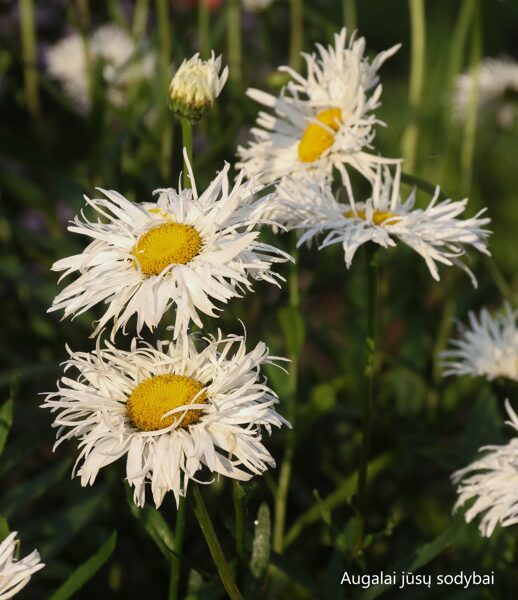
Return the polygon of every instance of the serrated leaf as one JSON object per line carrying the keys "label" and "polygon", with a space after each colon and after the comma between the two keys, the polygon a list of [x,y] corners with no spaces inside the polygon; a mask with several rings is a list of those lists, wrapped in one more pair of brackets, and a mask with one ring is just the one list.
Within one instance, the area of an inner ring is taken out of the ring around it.
{"label": "serrated leaf", "polygon": [[110,536],[97,552],[75,570],[50,598],[49,600],[67,600],[87,583],[108,560],[115,549],[117,537],[117,532],[114,530]]}
{"label": "serrated leaf", "polygon": [[146,505],[142,508],[137,507],[133,500],[130,487],[126,484],[126,494],[128,505],[133,516],[139,520],[160,551],[169,562],[174,554],[174,538],[173,533],[167,524],[160,512]]}
{"label": "serrated leaf", "polygon": [[299,310],[290,306],[285,306],[278,311],[278,318],[282,331],[285,342],[288,355],[290,357],[299,355],[305,339],[305,325],[304,320]]}
{"label": "serrated leaf", "polygon": [[0,409],[0,456],[2,455],[8,435],[12,425],[13,419],[13,399],[11,398],[4,403]]}
{"label": "serrated leaf", "polygon": [[250,562],[250,570],[253,576],[257,579],[262,579],[266,571],[269,561],[271,549],[271,524],[270,511],[268,505],[263,502],[259,508],[256,524],[252,548],[252,554]]}

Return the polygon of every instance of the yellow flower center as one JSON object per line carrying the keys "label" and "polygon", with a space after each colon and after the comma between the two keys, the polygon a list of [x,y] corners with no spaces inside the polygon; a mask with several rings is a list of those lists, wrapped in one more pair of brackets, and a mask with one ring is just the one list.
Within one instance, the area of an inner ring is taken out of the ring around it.
{"label": "yellow flower center", "polygon": [[[392,225],[400,221],[397,214],[393,213],[389,211],[374,211],[372,218],[373,222],[377,225],[382,225],[386,220],[393,219],[388,225]],[[357,210],[355,214],[352,210],[349,210],[344,213],[344,217],[351,218],[358,218],[366,221],[366,210]]]}
{"label": "yellow flower center", "polygon": [[[334,144],[334,135],[317,123],[311,123],[304,131],[298,146],[298,156],[301,162],[314,162],[329,148]],[[334,132],[337,132],[342,122],[342,114],[340,109],[336,108],[330,108],[321,111],[316,115],[316,119]]]}
{"label": "yellow flower center", "polygon": [[164,428],[181,419],[179,427],[185,428],[200,419],[201,409],[192,409],[185,412],[180,411],[164,418],[163,415],[173,409],[193,403],[198,404],[207,402],[207,397],[205,392],[198,393],[204,388],[202,384],[196,380],[182,375],[166,374],[150,377],[139,384],[133,391],[127,401],[127,414],[133,425],[137,428],[144,431],[151,431]]}
{"label": "yellow flower center", "polygon": [[141,235],[131,252],[139,262],[142,272],[146,275],[158,275],[168,266],[174,264],[186,264],[196,256],[201,248],[201,238],[198,232],[192,226],[171,221],[154,227]]}

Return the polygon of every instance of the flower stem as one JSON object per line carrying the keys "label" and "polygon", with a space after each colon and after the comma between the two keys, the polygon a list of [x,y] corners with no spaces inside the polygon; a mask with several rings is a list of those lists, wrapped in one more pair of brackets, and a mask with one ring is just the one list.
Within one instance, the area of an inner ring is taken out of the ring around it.
{"label": "flower stem", "polygon": [[[158,34],[160,53],[160,77],[163,96],[166,99],[169,83],[169,69],[171,58],[171,27],[168,0],[156,0],[156,8],[158,28]],[[160,123],[161,129],[161,144],[160,165],[161,175],[167,183],[170,178],[172,162],[172,153],[174,129],[172,120],[168,119],[165,123]]]}
{"label": "flower stem", "polygon": [[238,567],[238,573],[239,571],[239,567],[244,563],[245,553],[245,538],[244,515],[244,492],[242,486],[237,480],[233,480],[233,497],[235,517],[236,552]]}
{"label": "flower stem", "polygon": [[[191,123],[187,118],[181,117],[182,138],[182,142],[183,146],[186,150],[189,162],[192,169],[192,127]],[[191,184],[188,173],[187,165],[184,159],[183,171],[183,175],[182,182],[183,188],[190,188]]]}
{"label": "flower stem", "polygon": [[192,507],[206,541],[224,587],[228,595],[231,600],[244,600],[234,580],[232,572],[226,560],[209,515],[198,485],[193,485],[193,492],[191,497]]}
{"label": "flower stem", "polygon": [[227,45],[229,69],[229,76],[232,81],[239,82],[242,76],[241,36],[241,13],[240,0],[229,0],[227,11]]}
{"label": "flower stem", "polygon": [[[287,438],[285,451],[280,469],[279,478],[275,500],[275,510],[272,547],[275,552],[281,554],[284,548],[284,541],[286,514],[288,491],[291,478],[293,457],[295,452],[295,433],[296,399],[298,375],[298,354],[290,354],[288,357],[290,361],[289,366],[288,384],[286,402],[287,417],[292,426],[287,432]],[[288,278],[289,294],[289,304],[291,308],[298,310],[300,302],[298,282],[298,250],[292,252],[295,263],[291,264]]]}
{"label": "flower stem", "polygon": [[174,544],[174,554],[171,560],[169,594],[168,596],[169,600],[178,600],[179,596],[179,587],[181,572],[181,562],[185,524],[186,502],[184,497],[180,497],[175,521]]}
{"label": "flower stem", "polygon": [[347,28],[349,35],[357,29],[357,13],[356,9],[355,0],[342,0],[343,20],[344,24]]}
{"label": "flower stem", "polygon": [[148,21],[149,5],[149,0],[136,0],[135,7],[133,15],[133,35],[138,42],[145,34],[147,26]]}
{"label": "flower stem", "polygon": [[34,4],[33,0],[20,0],[20,18],[23,64],[25,93],[26,103],[29,110],[33,117],[38,117],[40,113],[40,107],[37,70],[36,41],[36,35],[34,13]]}
{"label": "flower stem", "polygon": [[290,0],[290,11],[291,31],[289,57],[289,63],[292,68],[296,70],[300,70],[302,59],[301,54],[303,47],[303,0]]}
{"label": "flower stem", "polygon": [[209,0],[198,0],[198,40],[200,55],[202,59],[208,59],[210,51],[210,23]]}
{"label": "flower stem", "polygon": [[419,117],[418,113],[421,103],[424,87],[425,57],[426,34],[424,0],[409,0],[411,24],[411,60],[409,90],[409,102],[411,113],[410,121],[405,131],[403,138],[402,147],[407,172],[413,172],[415,167],[419,132]]}
{"label": "flower stem", "polygon": [[374,398],[375,370],[378,312],[377,308],[378,300],[378,262],[377,249],[372,243],[366,246],[367,290],[367,318],[365,360],[365,388],[363,412],[363,423],[362,442],[358,474],[357,507],[361,525],[361,532],[360,539],[362,544],[366,528],[366,494],[367,474],[372,424],[372,413]]}

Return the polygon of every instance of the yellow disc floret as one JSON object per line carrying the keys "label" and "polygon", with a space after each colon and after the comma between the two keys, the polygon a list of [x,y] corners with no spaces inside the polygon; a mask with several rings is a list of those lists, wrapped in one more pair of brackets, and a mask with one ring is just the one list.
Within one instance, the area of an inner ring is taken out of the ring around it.
{"label": "yellow disc floret", "polygon": [[132,250],[132,254],[137,260],[144,275],[159,275],[167,266],[178,264],[185,264],[192,260],[199,252],[202,244],[200,235],[192,226],[171,221],[155,226],[142,235]]}
{"label": "yellow disc floret", "polygon": [[[387,220],[391,219],[391,221],[388,225],[396,224],[400,219],[397,214],[392,213],[388,211],[373,211],[372,219],[374,223],[379,226],[383,224]],[[351,218],[358,218],[366,221],[367,216],[365,210],[357,210],[355,214],[352,210],[349,210],[344,213],[344,217]]]}
{"label": "yellow disc floret", "polygon": [[304,131],[298,146],[298,156],[301,162],[314,162],[329,148],[334,144],[334,134],[327,129],[337,132],[342,122],[342,114],[340,109],[336,108],[330,108],[320,111],[316,116],[317,121],[325,125],[328,129],[322,127],[317,123],[311,123]]}
{"label": "yellow disc floret", "polygon": [[202,384],[196,380],[186,376],[173,374],[164,374],[150,377],[139,384],[133,391],[127,401],[127,415],[134,426],[143,431],[150,431],[162,429],[179,420],[179,427],[184,428],[199,420],[201,413],[201,409],[190,409],[185,412],[181,411],[164,418],[163,415],[173,409],[192,404],[206,403],[207,397]]}

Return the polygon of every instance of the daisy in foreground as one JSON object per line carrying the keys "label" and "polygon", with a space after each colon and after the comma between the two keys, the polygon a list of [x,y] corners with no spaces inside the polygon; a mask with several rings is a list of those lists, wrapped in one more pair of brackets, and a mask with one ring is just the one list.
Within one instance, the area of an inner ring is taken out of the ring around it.
{"label": "daisy in foreground", "polygon": [[445,375],[460,375],[483,376],[490,380],[502,377],[518,381],[518,311],[513,311],[510,306],[506,304],[503,313],[493,318],[487,310],[483,309],[478,317],[473,312],[469,312],[469,326],[459,325],[459,338],[451,340],[451,348],[441,353],[442,364],[445,368]]}
{"label": "daisy in foreground", "polygon": [[276,248],[258,241],[257,221],[252,216],[252,206],[256,206],[251,186],[239,177],[233,188],[228,183],[228,163],[203,193],[198,195],[189,165],[192,189],[157,189],[158,202],[133,203],[114,191],[103,191],[106,199],[85,199],[106,221],[90,221],[84,216],[75,218],[69,230],[94,239],[82,253],[57,261],[52,270],[65,272],[63,276],[78,272],[79,276],[55,298],[50,311],[64,309],[64,316],[81,313],[102,301],[107,307],[94,332],[93,337],[113,318],[113,336],[118,328],[124,329],[131,316],[137,314],[137,333],[146,325],[151,329],[156,327],[164,314],[174,304],[176,308],[175,338],[186,331],[191,320],[202,327],[198,311],[217,317],[215,302],[224,303],[252,288],[251,279],[262,280],[277,284],[282,277],[271,271],[272,263],[288,261],[289,256]]}
{"label": "daisy in foreground", "polygon": [[80,477],[82,486],[93,484],[101,468],[125,456],[127,481],[134,488],[134,502],[140,506],[144,506],[146,481],[150,481],[155,505],[159,507],[167,491],[173,491],[177,503],[185,494],[190,480],[197,478],[202,467],[207,467],[210,472],[245,481],[276,464],[262,442],[261,426],[271,433],[271,427],[289,424],[274,409],[278,397],[266,384],[259,371],[262,364],[275,362],[262,342],[247,354],[244,337],[236,336],[223,337],[219,332],[217,337],[203,338],[204,347],[200,352],[196,348],[196,337],[193,333],[174,342],[159,342],[156,348],[144,343],[139,346],[134,338],[130,351],[119,350],[108,343],[102,350],[99,342],[93,353],[71,353],[64,370],[77,370],[77,378],[63,377],[58,384],[58,391],[47,396],[42,407],[57,413],[53,427],[58,427],[56,447],[65,439],[78,438],[81,451],[74,470]]}
{"label": "daisy in foreground", "polygon": [[[466,510],[465,517],[468,523],[482,513],[482,518],[479,528],[482,536],[487,537],[491,536],[497,524],[505,527],[518,523],[518,437],[514,437],[507,445],[499,446],[488,446],[481,448],[479,452],[487,452],[484,456],[463,469],[458,471],[452,475],[453,482],[458,485],[458,498],[454,510],[458,509],[468,502],[473,501]],[[510,419],[506,423],[518,431],[518,418],[506,399],[506,409]]]}
{"label": "daisy in foreground", "polygon": [[246,92],[251,98],[271,110],[273,114],[260,112],[256,127],[251,132],[254,139],[247,148],[241,147],[237,150],[241,160],[240,167],[263,184],[270,184],[287,175],[331,176],[334,166],[340,171],[344,182],[349,182],[347,167],[353,168],[370,180],[374,177],[376,164],[399,162],[370,153],[375,135],[374,127],[381,123],[372,112],[379,107],[382,88],[376,73],[382,64],[400,48],[399,44],[379,54],[370,63],[364,55],[366,42],[364,38],[346,40],[345,28],[335,36],[334,45],[327,48],[317,45],[318,54],[303,54],[307,64],[307,79],[285,66],[279,68],[291,76],[292,80],[282,91],[279,98],[253,88]]}
{"label": "daisy in foreground", "polygon": [[33,574],[40,570],[45,566],[40,559],[39,553],[35,550],[24,558],[17,560],[14,558],[19,542],[16,538],[17,532],[11,532],[0,544],[0,600],[7,600],[11,598],[28,584]]}
{"label": "daisy in foreground", "polygon": [[[486,241],[490,232],[482,227],[490,222],[490,218],[480,218],[486,209],[482,210],[473,217],[464,219],[458,218],[466,209],[468,200],[455,201],[449,200],[439,201],[439,188],[426,209],[415,209],[415,188],[406,200],[402,201],[400,195],[400,167],[397,166],[395,178],[391,176],[388,168],[378,170],[370,198],[363,202],[357,202],[349,194],[349,202],[343,205],[335,200],[329,187],[320,188],[322,197],[315,196],[313,204],[305,199],[299,203],[300,207],[313,205],[314,209],[307,209],[308,215],[299,227],[307,230],[298,241],[300,245],[320,234],[324,234],[320,249],[339,242],[343,247],[348,269],[358,248],[369,241],[385,248],[396,246],[398,240],[409,246],[423,257],[433,278],[440,280],[437,263],[458,266],[468,273],[475,288],[477,283],[471,271],[460,259],[466,252],[466,247],[471,246],[482,253],[489,254]],[[312,188],[305,187],[300,189],[301,196],[310,193]]]}

